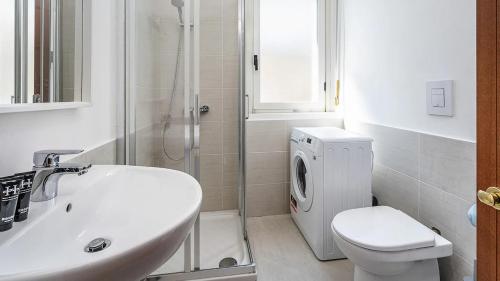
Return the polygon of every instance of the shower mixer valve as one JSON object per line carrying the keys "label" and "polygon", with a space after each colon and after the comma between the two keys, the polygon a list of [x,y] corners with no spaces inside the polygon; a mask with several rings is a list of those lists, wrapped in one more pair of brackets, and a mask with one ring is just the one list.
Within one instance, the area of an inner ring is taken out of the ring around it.
{"label": "shower mixer valve", "polygon": [[210,111],[210,107],[208,105],[204,105],[199,108],[201,114],[202,113],[208,113]]}

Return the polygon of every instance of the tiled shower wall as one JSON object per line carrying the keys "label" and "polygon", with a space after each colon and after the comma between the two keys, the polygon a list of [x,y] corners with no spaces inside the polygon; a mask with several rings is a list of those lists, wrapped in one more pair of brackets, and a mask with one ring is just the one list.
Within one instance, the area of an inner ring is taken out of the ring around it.
{"label": "tiled shower wall", "polygon": [[292,131],[294,127],[311,127],[330,126],[343,128],[343,120],[334,118],[320,118],[322,119],[276,120],[250,120],[246,122],[246,161],[247,165],[246,170],[246,200],[248,215],[252,217],[282,214],[289,213],[290,172],[290,146],[289,142]]}
{"label": "tiled shower wall", "polygon": [[435,227],[439,229],[444,237],[453,243],[454,253],[452,257],[440,259],[441,281],[462,281],[464,276],[472,274],[476,248],[475,243],[476,239],[475,228],[468,222],[467,215],[468,208],[475,203],[476,177],[476,143],[399,129],[349,120],[346,124],[346,129],[370,136],[374,139],[373,149],[375,156],[375,162],[373,178],[373,192],[382,205],[388,205],[403,211],[429,227]]}
{"label": "tiled shower wall", "polygon": [[200,44],[201,48],[200,53],[200,105],[206,105],[210,106],[210,112],[201,115],[200,150],[201,183],[204,195],[202,209],[208,211],[238,209],[238,161],[239,157],[238,118],[239,70],[238,31],[238,0],[200,0]]}
{"label": "tiled shower wall", "polygon": [[[200,0],[200,105],[208,105],[211,112],[201,115],[200,150],[201,184],[203,191],[203,211],[212,211],[238,208],[238,194],[238,95],[239,89],[238,16],[238,0]],[[168,153],[175,158],[182,158],[184,145],[183,106],[184,78],[183,55],[182,51],[175,95],[172,106],[171,121],[164,140],[162,134],[171,100],[177,55],[178,38],[182,29],[179,25],[177,11],[168,1],[156,0],[138,1],[136,3],[136,60],[137,68],[135,88],[137,98],[136,103],[136,161],[138,165],[162,167],[183,170],[185,162],[169,160],[163,152],[163,142]]]}

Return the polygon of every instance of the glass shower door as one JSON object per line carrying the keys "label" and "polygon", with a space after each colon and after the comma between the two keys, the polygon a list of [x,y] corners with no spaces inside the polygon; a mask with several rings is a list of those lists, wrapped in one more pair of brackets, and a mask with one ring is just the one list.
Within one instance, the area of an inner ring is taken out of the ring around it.
{"label": "glass shower door", "polygon": [[[196,78],[192,69],[195,63],[192,44],[194,33],[192,23],[191,2],[180,0],[127,0],[126,11],[127,46],[126,59],[127,76],[126,113],[126,148],[127,152],[126,163],[132,165],[173,169],[186,172],[199,180],[199,122],[198,99],[194,90]],[[157,274],[188,271],[199,268],[199,219],[192,234],[186,241],[183,251],[179,251],[168,263],[158,270]]]}
{"label": "glass shower door", "polygon": [[193,144],[193,116],[189,69],[190,61],[186,64],[187,58],[185,54],[186,46],[190,38],[185,39],[186,27],[183,23],[185,15],[184,8],[182,13],[168,1],[138,0],[129,0],[127,8],[128,51],[127,55],[128,83],[131,139],[129,147],[130,153],[129,163],[133,165],[168,168],[187,172],[193,175],[191,167],[192,161],[189,146]]}
{"label": "glass shower door", "polygon": [[[173,0],[126,0],[127,51],[126,56],[127,81],[125,135],[126,164],[179,170],[190,174],[200,182],[203,190],[203,202],[202,211],[190,236],[173,257],[156,271],[147,280],[187,280],[253,273],[255,269],[248,246],[244,237],[244,209],[238,204],[241,186],[238,182],[242,154],[238,146],[239,141],[238,130],[242,129],[238,115],[238,94],[237,71],[228,74],[234,80],[225,88],[210,79],[222,76],[221,56],[209,52],[222,53],[222,8],[220,4],[227,2],[232,9],[237,1]],[[223,106],[230,118],[222,119],[222,107],[209,102],[221,101],[223,92],[231,95]],[[226,147],[222,135],[222,127],[228,134],[231,146]],[[209,32],[218,32],[219,41],[211,40]],[[209,50],[203,49],[210,43],[217,45]],[[233,50],[231,60],[237,58],[237,50]],[[200,109],[211,112],[201,116]],[[200,106],[200,95],[203,99],[204,106]],[[221,118],[215,119],[218,110]],[[222,174],[231,176],[229,181]],[[228,202],[225,208],[221,201]],[[231,264],[231,260],[236,260],[236,264]],[[211,15],[202,13],[216,13]]]}

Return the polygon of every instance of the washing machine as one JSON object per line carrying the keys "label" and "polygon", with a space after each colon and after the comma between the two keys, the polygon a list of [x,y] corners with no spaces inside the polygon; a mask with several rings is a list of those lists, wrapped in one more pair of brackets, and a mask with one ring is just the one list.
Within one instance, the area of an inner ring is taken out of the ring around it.
{"label": "washing machine", "polygon": [[373,163],[372,140],[371,138],[356,134],[334,127],[317,127],[313,128],[294,128],[290,141],[290,177],[290,204],[291,216],[318,259],[323,260],[346,258],[335,244],[330,226],[335,215],[345,210],[372,206],[372,200],[371,186]]}

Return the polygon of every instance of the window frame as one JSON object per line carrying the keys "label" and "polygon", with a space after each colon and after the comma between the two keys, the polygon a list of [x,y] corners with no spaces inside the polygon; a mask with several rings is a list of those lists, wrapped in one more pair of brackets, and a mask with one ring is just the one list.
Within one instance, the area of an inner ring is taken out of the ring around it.
{"label": "window frame", "polygon": [[250,107],[250,113],[271,112],[326,112],[335,110],[333,90],[334,92],[336,87],[332,87],[337,79],[337,0],[316,0],[318,4],[318,30],[319,52],[319,75],[318,86],[320,101],[316,103],[264,103],[260,102],[260,68],[257,72],[254,68],[254,55],[257,55],[260,63],[260,1],[266,0],[251,0],[247,1],[246,14],[246,53],[245,65],[246,75],[246,92]]}

